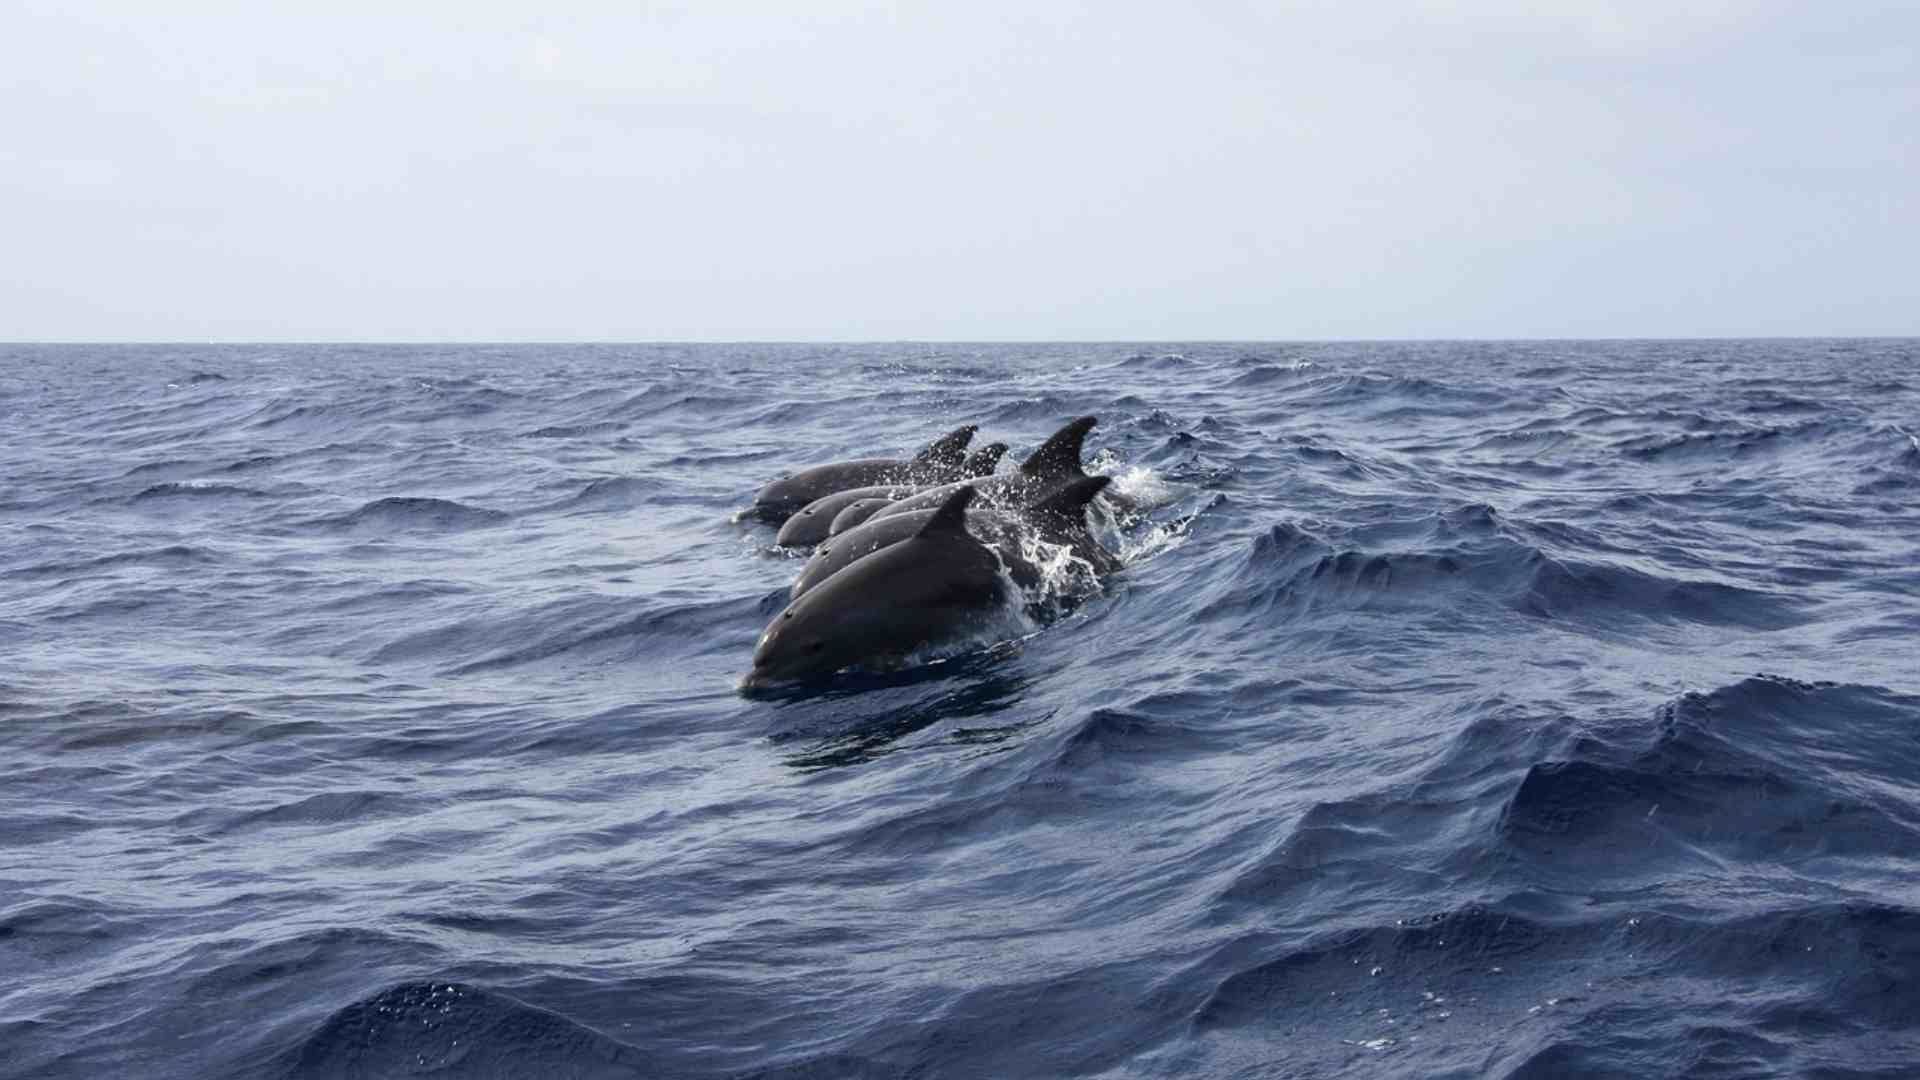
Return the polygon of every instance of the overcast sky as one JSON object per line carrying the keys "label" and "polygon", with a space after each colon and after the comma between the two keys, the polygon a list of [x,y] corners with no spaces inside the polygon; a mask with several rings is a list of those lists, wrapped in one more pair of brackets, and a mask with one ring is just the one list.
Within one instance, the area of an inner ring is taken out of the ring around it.
{"label": "overcast sky", "polygon": [[335,0],[314,5],[0,1],[0,340],[1230,339],[1920,334],[1920,4],[1905,2],[1286,2],[576,3],[553,15],[533,5]]}

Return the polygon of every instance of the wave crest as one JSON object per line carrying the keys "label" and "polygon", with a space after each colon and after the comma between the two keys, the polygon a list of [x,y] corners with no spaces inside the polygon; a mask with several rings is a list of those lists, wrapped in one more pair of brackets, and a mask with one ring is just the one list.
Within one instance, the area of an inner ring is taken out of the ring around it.
{"label": "wave crest", "polygon": [[369,502],[349,513],[321,519],[318,523],[334,530],[354,532],[374,532],[457,531],[495,526],[510,520],[512,516],[506,512],[471,506],[455,501],[430,497],[386,497]]}

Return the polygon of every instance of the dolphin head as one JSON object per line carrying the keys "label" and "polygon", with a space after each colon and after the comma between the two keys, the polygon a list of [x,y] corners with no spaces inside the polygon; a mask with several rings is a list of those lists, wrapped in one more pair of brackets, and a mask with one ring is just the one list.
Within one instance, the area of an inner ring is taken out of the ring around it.
{"label": "dolphin head", "polygon": [[884,637],[876,635],[871,611],[863,606],[849,608],[818,604],[806,605],[804,596],[779,614],[762,634],[755,648],[751,671],[742,685],[748,688],[823,677],[855,664],[873,662],[884,650]]}

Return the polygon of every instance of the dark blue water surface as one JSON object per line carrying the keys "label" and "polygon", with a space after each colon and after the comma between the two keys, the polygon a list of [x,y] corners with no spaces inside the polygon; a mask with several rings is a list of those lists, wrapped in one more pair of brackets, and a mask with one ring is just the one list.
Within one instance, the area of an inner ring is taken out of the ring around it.
{"label": "dark blue water surface", "polygon": [[[1908,341],[1148,346],[0,347],[0,1076],[1063,1077],[1920,1076],[1920,343]],[[1080,413],[1098,414],[1090,461],[1150,509],[1108,536],[1129,562],[1089,603],[1017,640],[920,668],[758,698],[735,687],[799,563],[736,513],[769,478],[826,459],[907,452],[960,422],[1024,451]]]}

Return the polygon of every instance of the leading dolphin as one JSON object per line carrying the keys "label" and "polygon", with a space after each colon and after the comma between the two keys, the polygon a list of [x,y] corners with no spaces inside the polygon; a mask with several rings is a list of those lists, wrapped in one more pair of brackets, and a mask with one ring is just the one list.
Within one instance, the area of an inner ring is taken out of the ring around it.
{"label": "leading dolphin", "polygon": [[789,605],[765,629],[754,652],[752,672],[741,683],[747,691],[778,682],[822,677],[855,665],[889,665],[922,648],[954,640],[983,625],[1004,608],[1010,595],[997,556],[966,530],[966,508],[975,496],[971,488],[960,488],[910,538],[867,555]]}
{"label": "leading dolphin", "polygon": [[939,484],[961,479],[966,462],[966,449],[978,425],[964,425],[934,441],[910,459],[871,458],[832,463],[808,468],[766,485],[757,494],[749,515],[777,526],[811,502],[828,495],[853,488],[884,485],[916,485]]}

